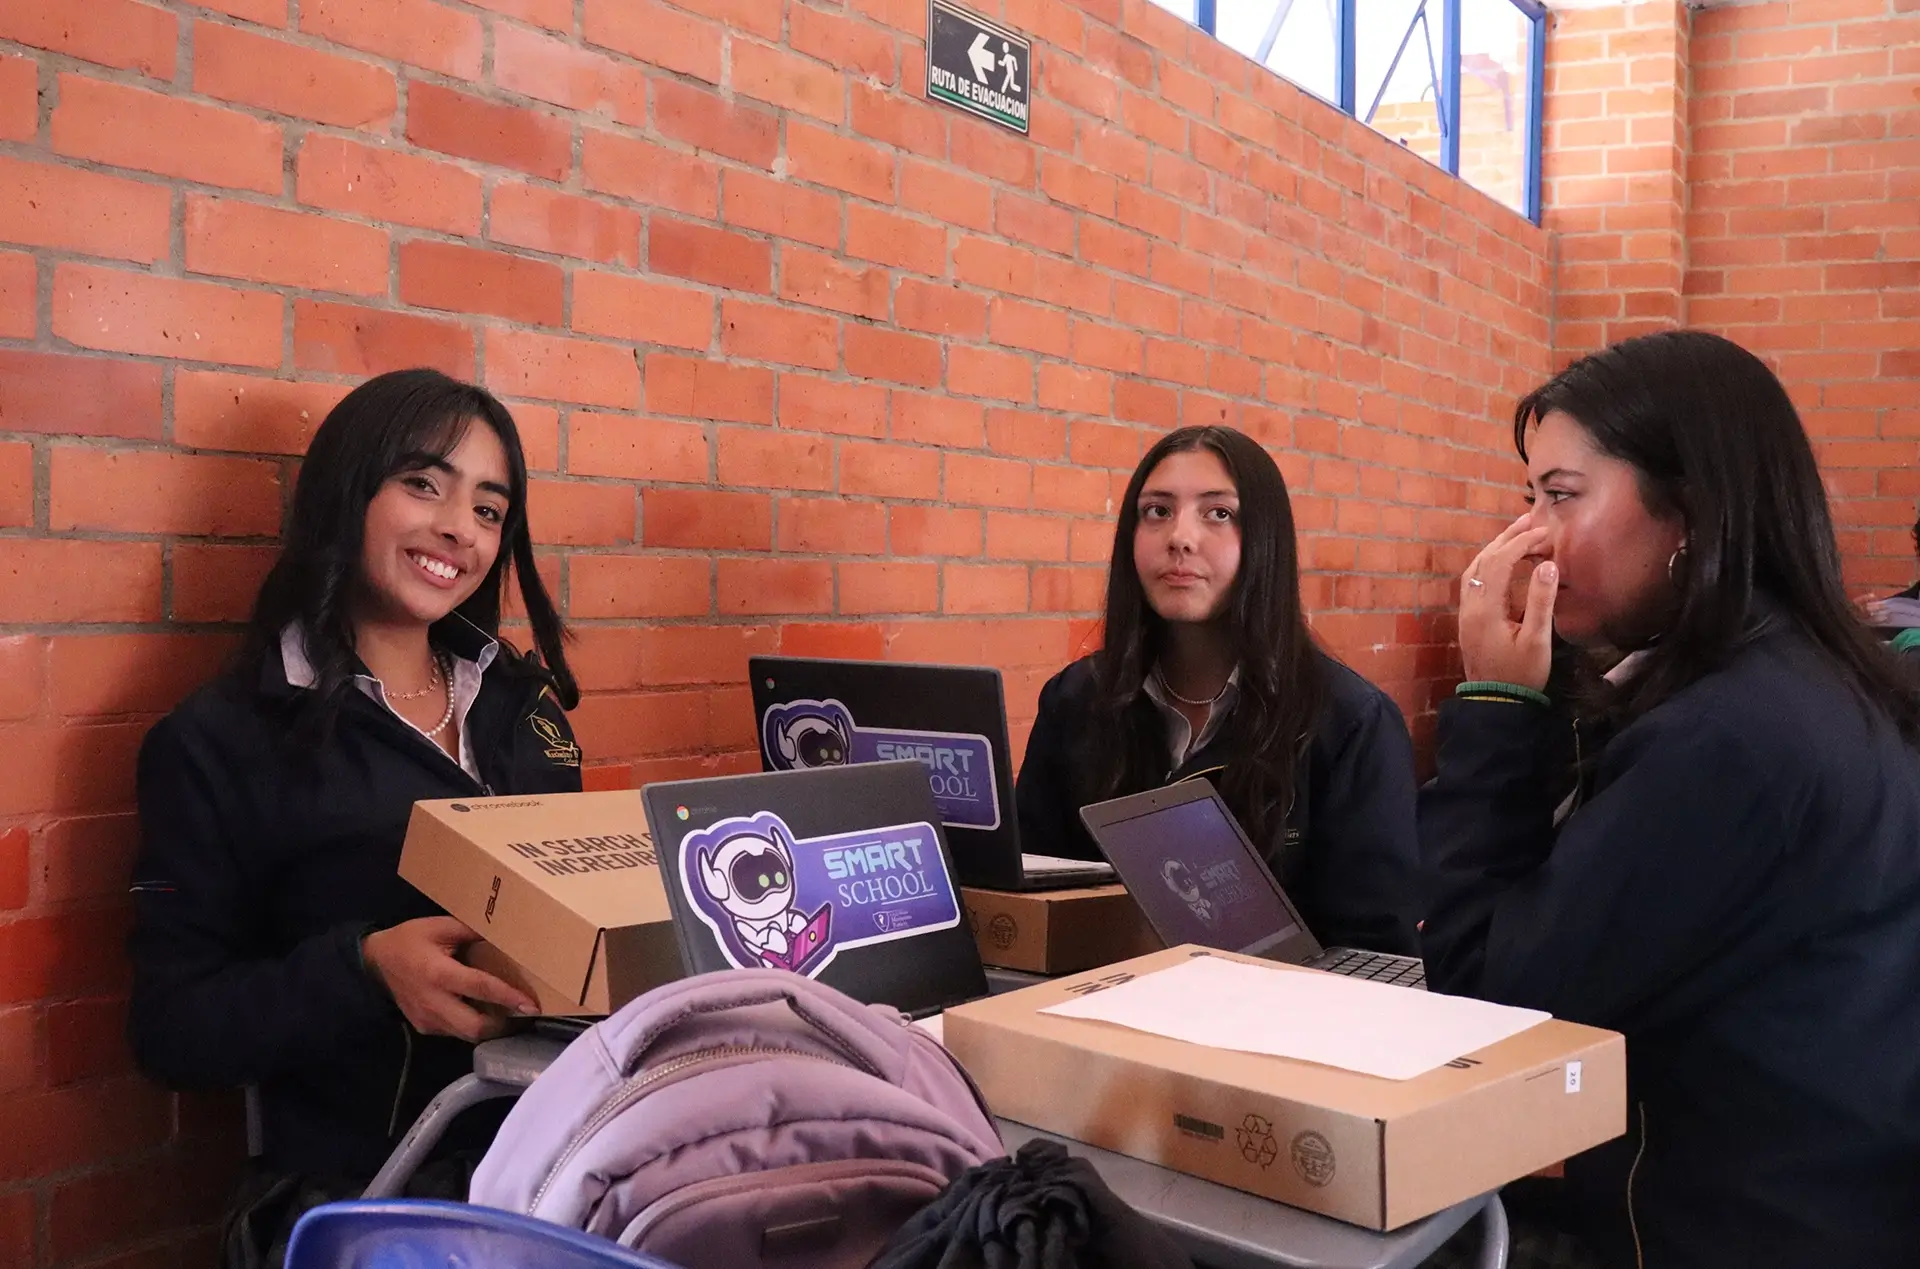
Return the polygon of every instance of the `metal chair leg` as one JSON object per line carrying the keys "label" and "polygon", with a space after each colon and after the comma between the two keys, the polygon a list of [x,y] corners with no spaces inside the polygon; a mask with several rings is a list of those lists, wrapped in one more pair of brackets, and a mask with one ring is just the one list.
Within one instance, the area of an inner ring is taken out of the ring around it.
{"label": "metal chair leg", "polygon": [[1488,1196],[1486,1205],[1482,1211],[1483,1233],[1479,1269],[1507,1269],[1509,1260],[1510,1238],[1509,1222],[1499,1195],[1495,1193]]}
{"label": "metal chair leg", "polygon": [[365,1191],[364,1198],[388,1198],[401,1196],[409,1179],[443,1136],[447,1128],[460,1113],[472,1106],[492,1099],[517,1096],[524,1091],[522,1086],[498,1083],[469,1073],[447,1086],[425,1108]]}

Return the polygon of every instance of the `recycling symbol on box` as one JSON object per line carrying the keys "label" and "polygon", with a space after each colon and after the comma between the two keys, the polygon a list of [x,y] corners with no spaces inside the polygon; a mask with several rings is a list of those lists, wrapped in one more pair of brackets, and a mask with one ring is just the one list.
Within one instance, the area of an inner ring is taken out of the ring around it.
{"label": "recycling symbol on box", "polygon": [[997,949],[1005,951],[1012,947],[1018,936],[1017,922],[1007,913],[999,913],[989,922],[988,931],[990,940]]}
{"label": "recycling symbol on box", "polygon": [[1247,1161],[1264,1169],[1274,1163],[1278,1153],[1277,1143],[1273,1135],[1271,1121],[1263,1117],[1248,1113],[1236,1131],[1236,1140],[1241,1153]]}

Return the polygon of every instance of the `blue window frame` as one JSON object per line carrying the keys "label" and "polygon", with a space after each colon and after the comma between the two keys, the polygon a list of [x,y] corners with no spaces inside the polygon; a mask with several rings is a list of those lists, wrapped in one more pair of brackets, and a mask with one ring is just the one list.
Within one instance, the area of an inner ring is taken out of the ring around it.
{"label": "blue window frame", "polygon": [[1155,0],[1162,5],[1308,91],[1388,135],[1539,223],[1546,9],[1538,0]]}

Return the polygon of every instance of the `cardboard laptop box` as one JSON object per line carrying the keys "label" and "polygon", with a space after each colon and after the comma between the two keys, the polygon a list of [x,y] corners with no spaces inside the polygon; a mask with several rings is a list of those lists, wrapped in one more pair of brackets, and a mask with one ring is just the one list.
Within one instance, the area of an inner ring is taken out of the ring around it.
{"label": "cardboard laptop box", "polygon": [[962,900],[984,965],[1049,975],[1070,973],[1133,958],[1160,949],[1163,945],[1124,886],[1115,884],[1067,890],[1014,892],[962,887]]}
{"label": "cardboard laptop box", "polygon": [[1494,1189],[1622,1134],[1626,1127],[1625,1044],[1616,1034],[1552,1019],[1407,1081],[1386,1079],[1301,1061],[1197,1045],[1101,1022],[1044,1014],[1040,1010],[1209,954],[1281,974],[1320,973],[1297,967],[1185,946],[950,1009],[944,1014],[944,1041],[976,1081],[996,1115],[1375,1230],[1392,1230]]}
{"label": "cardboard laptop box", "polygon": [[[607,1008],[583,1002],[572,995],[540,979],[488,942],[482,941],[470,945],[462,952],[461,959],[467,964],[501,979],[533,999],[539,1016],[594,1018],[610,1012]],[[503,1015],[507,1010],[486,1002],[479,1002],[477,1006],[486,1012]]]}
{"label": "cardboard laptop box", "polygon": [[414,806],[399,865],[400,876],[483,936],[487,945],[471,950],[469,960],[536,996],[544,1013],[608,1014],[641,993],[683,974],[661,874],[638,790],[541,795],[419,802]]}

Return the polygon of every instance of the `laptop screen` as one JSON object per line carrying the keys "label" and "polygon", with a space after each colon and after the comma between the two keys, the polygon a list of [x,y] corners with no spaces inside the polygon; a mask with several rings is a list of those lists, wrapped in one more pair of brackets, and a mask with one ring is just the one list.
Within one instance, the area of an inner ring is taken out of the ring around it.
{"label": "laptop screen", "polygon": [[1184,943],[1255,954],[1278,945],[1298,932],[1296,922],[1259,862],[1251,856],[1216,798],[1206,796],[1103,825],[1098,838],[1157,933],[1169,945]]}
{"label": "laptop screen", "polygon": [[753,657],[748,664],[764,770],[810,770],[903,758],[921,762],[962,884],[1007,889],[1021,887],[1023,879],[1013,801],[1012,757],[1008,749],[1001,676],[992,668],[781,657]]}

